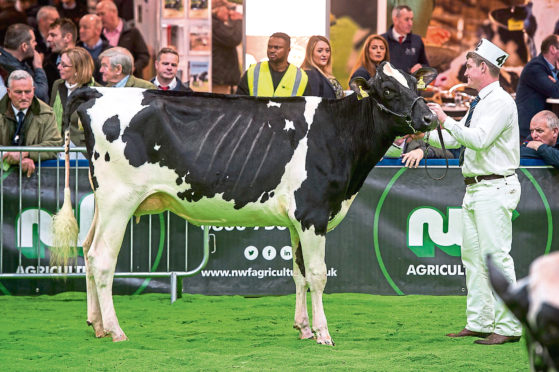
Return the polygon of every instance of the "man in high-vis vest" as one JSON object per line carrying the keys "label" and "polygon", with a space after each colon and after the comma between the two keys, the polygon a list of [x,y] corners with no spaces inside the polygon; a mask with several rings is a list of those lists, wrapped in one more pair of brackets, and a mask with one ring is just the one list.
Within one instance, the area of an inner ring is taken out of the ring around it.
{"label": "man in high-vis vest", "polygon": [[241,95],[262,96],[272,96],[281,97],[311,95],[310,88],[307,75],[303,70],[288,62],[288,57],[290,49],[290,37],[284,33],[279,32],[271,35],[268,42],[267,53],[268,61],[260,62],[250,66],[241,79],[237,88],[237,94]]}

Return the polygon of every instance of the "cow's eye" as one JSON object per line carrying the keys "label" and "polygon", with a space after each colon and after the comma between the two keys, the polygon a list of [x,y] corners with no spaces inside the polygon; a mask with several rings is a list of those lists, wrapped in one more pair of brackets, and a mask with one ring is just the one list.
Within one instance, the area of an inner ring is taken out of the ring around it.
{"label": "cow's eye", "polygon": [[383,93],[385,97],[389,97],[392,93],[393,92],[389,89],[384,89],[384,92]]}

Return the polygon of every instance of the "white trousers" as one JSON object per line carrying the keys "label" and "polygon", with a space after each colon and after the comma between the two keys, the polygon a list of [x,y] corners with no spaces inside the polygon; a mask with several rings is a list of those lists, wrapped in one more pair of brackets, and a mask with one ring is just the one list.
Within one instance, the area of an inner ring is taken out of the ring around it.
{"label": "white trousers", "polygon": [[474,332],[495,333],[506,336],[520,336],[522,332],[521,324],[493,292],[488,277],[488,273],[485,259],[488,254],[492,254],[492,259],[496,266],[505,276],[510,283],[514,283],[516,279],[513,259],[510,255],[512,239],[512,214],[520,199],[521,189],[517,176],[513,175],[505,179],[487,180],[467,186],[462,207],[463,230],[461,251],[462,261],[466,269],[467,299],[467,323],[466,328]]}

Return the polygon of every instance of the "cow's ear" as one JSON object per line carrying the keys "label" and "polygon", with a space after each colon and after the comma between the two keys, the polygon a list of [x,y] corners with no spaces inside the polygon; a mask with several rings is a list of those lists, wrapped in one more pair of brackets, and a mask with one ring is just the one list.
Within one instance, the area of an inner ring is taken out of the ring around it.
{"label": "cow's ear", "polygon": [[437,78],[438,72],[435,68],[429,67],[422,67],[412,74],[417,80],[417,90],[421,90],[425,89],[427,85]]}
{"label": "cow's ear", "polygon": [[362,77],[355,77],[350,81],[349,85],[352,90],[356,93],[359,99],[361,99],[369,96],[369,92],[371,88],[367,81],[367,80]]}

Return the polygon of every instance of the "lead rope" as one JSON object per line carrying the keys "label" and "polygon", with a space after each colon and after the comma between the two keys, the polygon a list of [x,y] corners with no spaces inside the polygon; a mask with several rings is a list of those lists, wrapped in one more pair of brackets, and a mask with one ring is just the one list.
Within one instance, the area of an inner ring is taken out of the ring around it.
{"label": "lead rope", "polygon": [[446,165],[445,170],[442,176],[440,177],[433,177],[429,172],[427,165],[427,153],[430,146],[426,141],[426,146],[424,160],[424,164],[426,173],[431,179],[436,180],[442,180],[447,174],[449,167],[449,163],[445,145],[444,142],[442,132],[440,124],[438,127],[437,125],[437,131],[440,143],[441,143],[441,147],[443,151]]}

